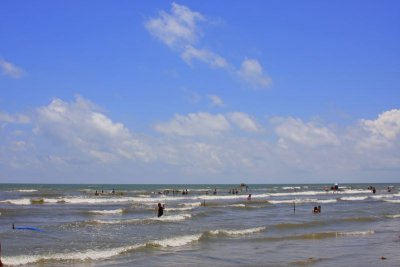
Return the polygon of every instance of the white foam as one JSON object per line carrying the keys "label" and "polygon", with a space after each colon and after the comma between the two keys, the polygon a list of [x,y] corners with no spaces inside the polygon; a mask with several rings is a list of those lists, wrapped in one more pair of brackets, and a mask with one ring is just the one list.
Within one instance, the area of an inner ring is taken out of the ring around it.
{"label": "white foam", "polygon": [[228,207],[238,207],[243,208],[241,207],[246,207],[246,205],[244,204],[231,204],[233,205],[228,205]]}
{"label": "white foam", "polygon": [[180,208],[175,207],[171,208],[165,208],[166,211],[186,211],[194,209],[194,207],[184,207]]}
{"label": "white foam", "polygon": [[104,215],[113,214],[119,214],[123,213],[124,210],[122,209],[117,209],[113,210],[93,210],[89,211],[89,213],[98,214],[106,214]]}
{"label": "white foam", "polygon": [[196,234],[194,235],[189,235],[159,240],[150,241],[146,243],[114,248],[110,249],[98,250],[89,250],[82,252],[57,253],[53,254],[43,255],[30,255],[8,256],[3,256],[2,261],[4,265],[14,266],[21,265],[26,265],[36,263],[40,261],[53,260],[64,260],[62,261],[70,260],[81,261],[94,260],[98,260],[105,259],[117,256],[122,253],[144,247],[148,245],[152,246],[169,247],[177,247],[186,245],[193,242],[197,241],[201,238],[202,234]]}
{"label": "white foam", "polygon": [[387,202],[394,203],[400,203],[400,199],[391,200],[386,199],[383,201]]}
{"label": "white foam", "polygon": [[166,239],[162,240],[156,240],[148,242],[148,244],[153,245],[164,247],[176,247],[183,246],[190,243],[197,241],[201,238],[202,234],[196,234],[192,235],[189,235],[171,238]]}
{"label": "white foam", "polygon": [[388,194],[386,195],[373,195],[372,198],[377,199],[392,198],[393,198],[393,195]]}
{"label": "white foam", "polygon": [[368,196],[364,196],[360,197],[342,197],[339,199],[346,201],[360,201],[364,200],[368,198]]}
{"label": "white foam", "polygon": [[178,204],[182,206],[195,207],[199,207],[203,204],[200,202],[194,202],[192,203],[184,203]]}
{"label": "white foam", "polygon": [[393,215],[388,215],[385,217],[394,218],[400,218],[400,214],[397,214]]}
{"label": "white foam", "polygon": [[80,252],[60,253],[44,255],[28,255],[12,256],[8,257],[6,256],[1,259],[5,265],[11,265],[15,266],[18,265],[23,265],[32,264],[40,261],[47,260],[75,260],[79,261],[92,260],[97,260],[109,258],[116,256],[122,253],[127,251],[136,249],[145,245],[132,245],[134,246],[129,246],[110,249],[104,250],[88,250],[84,252]]}
{"label": "white foam", "polygon": [[283,190],[293,190],[295,189],[298,190],[302,188],[299,186],[295,186],[297,187],[282,187]]}
{"label": "white foam", "polygon": [[252,234],[255,233],[263,231],[267,228],[265,227],[258,227],[254,228],[251,228],[239,230],[224,230],[226,229],[220,230],[212,230],[208,232],[213,235],[223,234],[231,236],[244,235]]}
{"label": "white foam", "polygon": [[33,189],[20,189],[15,191],[22,192],[36,192],[39,190]]}
{"label": "white foam", "polygon": [[268,200],[269,203],[274,204],[290,204],[297,203],[295,204],[308,203],[333,203],[337,201],[336,199],[310,199],[306,198],[306,199],[297,198],[295,199],[277,200]]}
{"label": "white foam", "polygon": [[345,232],[337,232],[336,235],[339,236],[362,236],[371,235],[375,233],[375,231],[373,230],[369,230],[367,231],[361,231]]}
{"label": "white foam", "polygon": [[193,216],[190,214],[181,214],[177,215],[166,215],[159,217],[151,217],[134,219],[118,220],[94,220],[91,222],[102,224],[115,224],[134,223],[152,223],[160,221],[163,222],[177,222],[182,221],[188,219],[189,219]]}
{"label": "white foam", "polygon": [[0,203],[7,203],[17,205],[30,205],[31,203],[31,199],[29,198],[24,198],[20,199],[12,199],[0,201]]}

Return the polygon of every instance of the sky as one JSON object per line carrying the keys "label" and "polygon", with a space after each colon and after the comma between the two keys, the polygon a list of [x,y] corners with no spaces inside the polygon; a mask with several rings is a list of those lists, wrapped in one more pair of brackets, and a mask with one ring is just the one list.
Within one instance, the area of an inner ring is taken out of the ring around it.
{"label": "sky", "polygon": [[160,183],[164,184],[241,183],[320,183],[400,182],[400,2],[396,0],[302,1],[243,0],[229,1],[93,1],[36,1],[4,0],[0,3],[0,183]]}

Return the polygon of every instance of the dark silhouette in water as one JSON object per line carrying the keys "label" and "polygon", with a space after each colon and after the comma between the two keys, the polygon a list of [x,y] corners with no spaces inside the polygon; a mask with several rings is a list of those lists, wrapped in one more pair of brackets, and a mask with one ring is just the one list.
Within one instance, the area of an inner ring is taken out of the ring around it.
{"label": "dark silhouette in water", "polygon": [[4,266],[3,265],[2,261],[1,260],[1,242],[0,245],[0,267]]}
{"label": "dark silhouette in water", "polygon": [[158,203],[158,217],[159,217],[163,216],[163,212],[165,207],[160,204],[162,203]]}

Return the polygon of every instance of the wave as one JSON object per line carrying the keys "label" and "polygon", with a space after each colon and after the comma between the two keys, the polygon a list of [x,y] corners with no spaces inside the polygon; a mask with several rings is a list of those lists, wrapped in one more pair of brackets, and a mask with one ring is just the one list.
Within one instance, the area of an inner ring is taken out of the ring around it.
{"label": "wave", "polygon": [[347,201],[360,201],[365,200],[369,197],[367,196],[364,196],[360,197],[341,197],[340,200]]}
{"label": "wave", "polygon": [[39,190],[33,189],[20,189],[15,191],[19,192],[36,192]]}
{"label": "wave", "polygon": [[190,214],[180,214],[178,215],[165,215],[161,217],[155,217],[139,218],[135,219],[115,220],[92,220],[84,223],[93,224],[144,224],[148,223],[165,222],[177,222],[189,219],[193,216]]}
{"label": "wave", "polygon": [[374,234],[376,232],[373,230],[367,230],[365,231],[361,231],[339,232],[325,232],[309,233],[305,234],[288,236],[266,237],[258,239],[254,239],[256,240],[261,241],[273,241],[294,240],[316,240],[332,238],[351,237],[361,237]]}
{"label": "wave", "polygon": [[5,203],[17,205],[31,205],[31,199],[29,198],[23,198],[19,199],[14,199],[4,200],[0,201],[0,203]]}
{"label": "wave", "polygon": [[202,237],[202,234],[195,234],[193,235],[189,235],[171,238],[160,240],[156,240],[146,243],[146,246],[150,246],[169,247],[178,247],[183,246],[190,243],[197,241]]}
{"label": "wave", "polygon": [[393,215],[386,215],[386,217],[391,218],[400,218],[400,214],[397,214]]}
{"label": "wave", "polygon": [[340,221],[349,222],[369,222],[377,220],[380,217],[346,217],[348,218],[344,218],[340,219]]}
{"label": "wave", "polygon": [[113,214],[122,214],[124,211],[124,209],[116,209],[114,210],[92,210],[88,211],[88,213],[97,214],[102,214],[106,215]]}
{"label": "wave", "polygon": [[387,199],[383,200],[386,202],[393,203],[400,203],[400,199],[390,200],[385,200]]}
{"label": "wave", "polygon": [[211,235],[220,235],[231,236],[246,235],[264,231],[267,228],[265,227],[258,227],[254,228],[251,228],[239,230],[224,230],[226,229],[220,230],[211,230],[207,232]]}
{"label": "wave", "polygon": [[269,200],[268,202],[272,204],[290,204],[297,203],[295,204],[308,203],[333,203],[338,201],[335,199],[305,199],[297,198],[295,199],[276,200]]}
{"label": "wave", "polygon": [[114,257],[119,255],[125,253],[146,247],[180,247],[199,240],[202,235],[200,234],[193,235],[188,235],[177,237],[158,240],[149,241],[145,243],[126,246],[115,248],[99,250],[89,250],[82,252],[77,252],[59,253],[44,255],[29,255],[7,256],[2,256],[2,262],[6,265],[14,266],[21,265],[25,265],[37,263],[43,263],[49,261],[59,261],[63,262],[68,261],[90,261],[106,259]]}
{"label": "wave", "polygon": [[[126,253],[145,248],[155,249],[159,248],[178,247],[182,247],[194,242],[200,241],[203,237],[210,236],[234,236],[251,234],[261,232],[265,230],[265,227],[258,227],[254,228],[251,228],[239,230],[227,230],[229,229],[211,230],[203,233],[186,235],[175,237],[156,240],[150,240],[144,243],[135,244],[113,248],[70,252],[39,255],[29,255],[3,256],[2,259],[3,264],[10,266],[25,265],[58,261],[59,262],[65,262],[69,261],[76,262],[92,261],[108,259]],[[340,232],[330,232],[312,233],[293,236],[275,237],[270,237],[255,239],[261,241],[277,241],[291,239],[305,239],[303,240],[314,239],[336,238],[345,237],[361,237],[374,234],[374,230],[368,230],[366,231]]]}
{"label": "wave", "polygon": [[368,230],[366,231],[359,231],[339,232],[325,232],[315,233],[305,234],[292,237],[295,239],[319,239],[332,238],[336,238],[350,236],[365,236],[374,234],[376,232],[373,230]]}
{"label": "wave", "polygon": [[296,223],[283,223],[277,224],[273,226],[274,228],[283,229],[301,228],[310,227],[314,227],[318,226],[323,225],[326,223],[322,221],[310,221],[312,222]]}
{"label": "wave", "polygon": [[194,207],[190,207],[190,206],[188,207],[180,207],[182,208],[175,207],[169,208],[165,208],[165,211],[169,212],[170,211],[188,211],[194,209]]}
{"label": "wave", "polygon": [[182,203],[178,204],[179,206],[194,207],[199,207],[203,204],[200,202],[195,202],[191,203]]}

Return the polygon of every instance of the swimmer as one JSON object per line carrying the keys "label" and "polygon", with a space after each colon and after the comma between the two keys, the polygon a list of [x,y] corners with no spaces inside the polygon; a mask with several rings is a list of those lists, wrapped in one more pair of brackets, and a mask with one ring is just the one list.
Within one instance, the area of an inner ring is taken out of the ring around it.
{"label": "swimmer", "polygon": [[249,194],[247,198],[247,200],[251,200],[251,194]]}
{"label": "swimmer", "polygon": [[163,212],[165,207],[165,203],[164,205],[161,205],[161,203],[158,203],[158,217],[159,217],[163,216]]}
{"label": "swimmer", "polygon": [[315,206],[313,210],[314,215],[315,214],[319,213],[319,210],[317,206]]}

